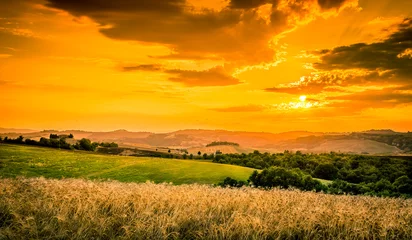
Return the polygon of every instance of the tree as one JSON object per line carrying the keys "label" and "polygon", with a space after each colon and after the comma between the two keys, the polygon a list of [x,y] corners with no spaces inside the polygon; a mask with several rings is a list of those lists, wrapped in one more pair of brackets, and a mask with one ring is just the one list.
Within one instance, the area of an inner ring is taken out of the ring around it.
{"label": "tree", "polygon": [[168,153],[171,153],[171,150],[169,148]]}
{"label": "tree", "polygon": [[314,176],[318,178],[330,180],[335,180],[339,171],[333,164],[327,163],[329,164],[321,164],[316,167],[314,172]]}
{"label": "tree", "polygon": [[222,182],[217,185],[224,187],[241,187],[245,185],[246,185],[248,184],[244,181],[238,181],[229,177],[228,177],[226,178],[225,178],[223,182]]}
{"label": "tree", "polygon": [[49,146],[50,144],[50,143],[49,139],[42,137],[41,138],[39,142],[41,146]]}
{"label": "tree", "polygon": [[17,143],[23,143],[23,138],[24,140],[23,136],[19,136],[16,140]]}
{"label": "tree", "polygon": [[190,154],[189,157],[189,159],[193,159],[193,154]]}
{"label": "tree", "polygon": [[198,156],[201,156],[201,151],[198,151]]}
{"label": "tree", "polygon": [[408,178],[409,177],[405,175],[396,179],[393,185],[399,193],[412,195],[412,180]]}
{"label": "tree", "polygon": [[50,134],[49,138],[52,139],[57,139],[60,137],[56,134]]}
{"label": "tree", "polygon": [[253,183],[254,186],[269,187],[280,187],[285,188],[294,187],[303,190],[314,190],[319,191],[327,189],[320,181],[312,179],[310,176],[304,174],[301,170],[297,169],[287,169],[279,167],[269,167],[271,168],[265,169],[261,172],[254,171],[250,177],[249,176],[249,181]]}
{"label": "tree", "polygon": [[78,142],[79,150],[94,151],[98,145],[98,143],[92,143],[89,139],[83,138]]}
{"label": "tree", "polygon": [[73,134],[70,133],[68,137],[69,138],[74,138]]}
{"label": "tree", "polygon": [[203,159],[207,159],[208,156],[207,153],[204,153],[203,155]]}

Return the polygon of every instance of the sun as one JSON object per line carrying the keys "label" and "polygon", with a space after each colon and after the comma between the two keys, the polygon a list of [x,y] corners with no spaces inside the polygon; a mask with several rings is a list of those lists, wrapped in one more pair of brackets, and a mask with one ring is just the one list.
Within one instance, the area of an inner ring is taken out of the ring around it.
{"label": "sun", "polygon": [[301,102],[305,102],[306,100],[306,96],[304,95],[300,96],[299,98]]}

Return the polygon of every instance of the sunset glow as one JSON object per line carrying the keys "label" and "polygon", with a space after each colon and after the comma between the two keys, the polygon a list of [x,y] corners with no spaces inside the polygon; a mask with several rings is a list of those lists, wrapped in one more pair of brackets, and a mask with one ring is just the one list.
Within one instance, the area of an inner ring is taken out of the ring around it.
{"label": "sunset glow", "polygon": [[319,131],[355,131],[369,129],[389,128],[400,131],[408,131],[412,125],[412,41],[412,1],[376,0],[279,0],[257,1],[235,0],[163,0],[141,1],[126,0],[112,1],[84,0],[2,0],[0,4],[0,126],[9,128],[109,130],[122,129],[161,132],[182,129],[217,129],[278,132],[298,130]]}

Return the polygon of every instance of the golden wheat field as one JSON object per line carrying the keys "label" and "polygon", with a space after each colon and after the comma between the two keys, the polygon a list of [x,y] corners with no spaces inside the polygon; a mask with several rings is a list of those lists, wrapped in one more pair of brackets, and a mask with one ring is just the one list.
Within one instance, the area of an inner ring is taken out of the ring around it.
{"label": "golden wheat field", "polygon": [[412,239],[412,200],[347,196],[336,196],[316,193],[274,189],[269,191],[250,188],[232,189],[217,188],[205,185],[184,185],[176,186],[168,184],[103,182],[74,179],[51,180],[40,178],[0,179],[0,239],[179,239],[356,239]]}

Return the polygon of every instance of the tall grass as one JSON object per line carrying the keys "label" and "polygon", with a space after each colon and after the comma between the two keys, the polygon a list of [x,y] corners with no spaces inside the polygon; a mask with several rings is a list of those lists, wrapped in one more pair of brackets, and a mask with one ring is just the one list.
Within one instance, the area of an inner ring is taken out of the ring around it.
{"label": "tall grass", "polygon": [[0,179],[0,239],[136,239],[319,239],[412,239],[412,200],[349,196],[335,196],[309,192],[289,191],[276,189],[268,191],[250,188],[234,189],[216,188],[204,185],[185,185],[175,186],[166,184],[102,182],[75,179],[49,180],[40,178],[30,179],[20,178],[16,179]]}

